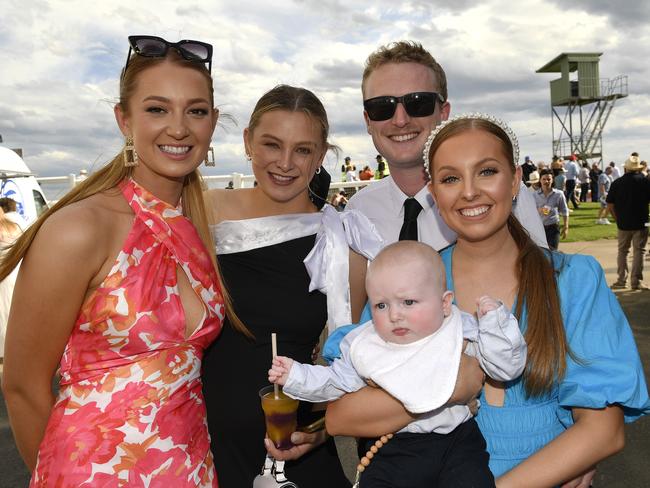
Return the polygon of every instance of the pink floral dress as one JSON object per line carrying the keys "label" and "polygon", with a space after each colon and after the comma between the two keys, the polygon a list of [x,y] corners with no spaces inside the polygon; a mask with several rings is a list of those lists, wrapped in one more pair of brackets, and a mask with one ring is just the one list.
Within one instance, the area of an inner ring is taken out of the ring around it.
{"label": "pink floral dress", "polygon": [[[62,358],[60,390],[47,425],[30,486],[65,487],[196,487],[217,487],[208,431],[200,374],[203,351],[219,334],[224,316],[223,300],[209,255],[191,222],[183,215],[180,207],[175,208],[159,200],[132,180],[121,183],[121,191],[135,213],[134,223],[111,270],[103,282],[83,304]],[[189,337],[185,337],[185,318],[177,283],[177,268],[182,269],[205,308],[202,322]]]}

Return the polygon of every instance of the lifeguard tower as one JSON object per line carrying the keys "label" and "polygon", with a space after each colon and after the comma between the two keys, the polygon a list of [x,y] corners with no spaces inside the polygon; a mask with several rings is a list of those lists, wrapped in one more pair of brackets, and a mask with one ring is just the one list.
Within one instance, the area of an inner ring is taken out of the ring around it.
{"label": "lifeguard tower", "polygon": [[561,78],[550,81],[551,95],[553,147],[553,154],[565,159],[575,154],[581,162],[595,158],[602,168],[602,135],[605,124],[617,100],[628,95],[628,75],[620,75],[612,79],[600,79],[599,74],[599,58],[604,53],[562,53],[542,67],[536,73],[561,73]]}

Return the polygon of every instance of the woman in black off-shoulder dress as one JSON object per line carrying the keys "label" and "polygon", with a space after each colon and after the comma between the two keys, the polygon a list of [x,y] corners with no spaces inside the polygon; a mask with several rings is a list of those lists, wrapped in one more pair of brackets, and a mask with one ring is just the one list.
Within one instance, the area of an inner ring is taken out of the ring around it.
{"label": "woman in black off-shoulder dress", "polygon": [[[221,272],[241,324],[226,322],[220,337],[206,353],[203,362],[203,378],[209,429],[220,488],[249,488],[261,470],[267,450],[264,443],[265,427],[258,391],[267,384],[271,358],[271,332],[277,332],[279,353],[307,363],[327,322],[333,327],[350,321],[351,300],[356,304],[357,298],[348,296],[348,275],[362,280],[365,273],[365,259],[349,250],[342,222],[345,218],[328,205],[322,213],[310,199],[311,188],[319,178],[321,164],[327,149],[328,123],[324,108],[314,94],[304,89],[280,85],[267,93],[258,101],[244,134],[245,146],[258,186],[248,189],[207,191],[206,198],[211,212],[209,216]],[[333,440],[322,431],[315,434],[304,434],[304,441],[290,451],[270,453],[280,459],[289,458],[285,466],[286,477],[301,488],[342,488],[351,486],[341,468]],[[301,402],[298,424],[303,427],[325,413],[313,413],[311,404]],[[308,272],[304,260],[310,253],[315,263]],[[367,235],[373,232],[365,227],[351,234]],[[327,297],[317,289],[329,291]]]}
{"label": "woman in black off-shoulder dress", "polygon": [[[209,427],[218,478],[221,488],[251,487],[253,478],[261,469],[266,451],[263,443],[265,428],[258,392],[262,387],[267,386],[271,355],[271,332],[278,333],[278,351],[301,361],[309,362],[312,350],[317,343],[327,318],[326,297],[319,291],[308,292],[309,277],[302,261],[314,245],[315,235],[311,234],[248,250],[218,255],[222,275],[234,302],[234,309],[242,321],[255,336],[255,340],[250,339],[226,323],[222,333],[205,356],[203,366],[204,391],[208,410]],[[288,462],[285,468],[288,478],[302,487],[342,487],[350,486],[342,472],[333,439],[329,438],[327,442],[295,460]],[[299,412],[299,425],[307,425],[319,416],[311,412],[312,404],[302,402]],[[256,224],[273,226],[274,217],[256,219]],[[238,224],[247,225],[241,222],[225,222],[230,230]],[[320,217],[316,214],[301,214],[302,217]],[[218,240],[220,228],[215,233]]]}

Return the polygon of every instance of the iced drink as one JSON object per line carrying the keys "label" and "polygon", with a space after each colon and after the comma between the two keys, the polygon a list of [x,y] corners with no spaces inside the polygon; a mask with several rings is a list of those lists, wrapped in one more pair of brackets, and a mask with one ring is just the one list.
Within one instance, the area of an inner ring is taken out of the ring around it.
{"label": "iced drink", "polygon": [[277,448],[282,450],[289,449],[294,446],[290,438],[292,433],[297,430],[297,421],[296,414],[299,402],[287,396],[280,390],[277,398],[275,398],[273,385],[260,389],[259,394],[261,398],[262,408],[265,414],[266,426],[268,436]]}

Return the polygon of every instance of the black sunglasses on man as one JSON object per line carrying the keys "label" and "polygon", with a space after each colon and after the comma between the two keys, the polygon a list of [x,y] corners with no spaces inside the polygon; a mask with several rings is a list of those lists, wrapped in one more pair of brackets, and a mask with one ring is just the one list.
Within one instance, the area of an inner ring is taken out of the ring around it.
{"label": "black sunglasses on man", "polygon": [[384,121],[392,118],[395,113],[398,103],[402,103],[407,114],[412,117],[425,117],[434,114],[436,101],[444,102],[444,98],[439,94],[435,92],[414,92],[399,97],[391,96],[381,96],[368,99],[364,101],[364,108],[370,120],[377,121]]}

